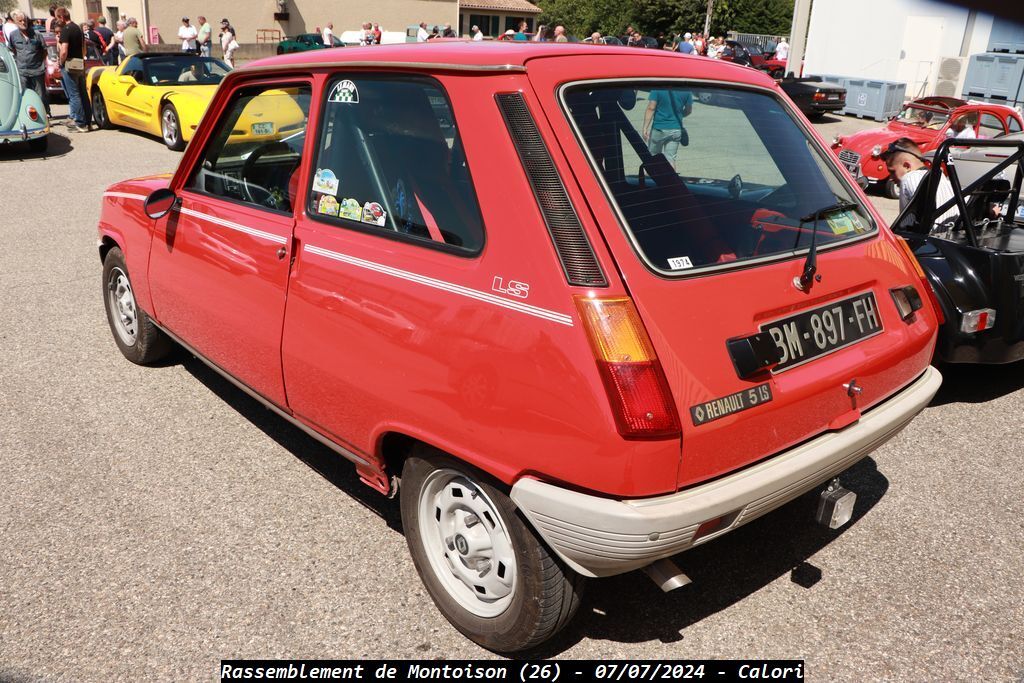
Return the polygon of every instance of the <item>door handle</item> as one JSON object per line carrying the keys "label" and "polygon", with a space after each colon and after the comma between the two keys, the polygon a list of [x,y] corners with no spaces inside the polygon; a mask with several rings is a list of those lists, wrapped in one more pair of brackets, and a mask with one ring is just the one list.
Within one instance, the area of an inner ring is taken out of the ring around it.
{"label": "door handle", "polygon": [[285,247],[281,247],[277,250],[276,254],[279,260],[284,259],[287,254],[287,250]]}

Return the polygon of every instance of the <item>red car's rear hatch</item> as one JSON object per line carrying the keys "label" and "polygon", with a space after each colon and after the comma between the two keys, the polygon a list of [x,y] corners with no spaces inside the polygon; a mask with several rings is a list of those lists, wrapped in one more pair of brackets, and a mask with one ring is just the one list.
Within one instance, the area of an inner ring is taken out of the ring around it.
{"label": "red car's rear hatch", "polygon": [[[648,330],[667,377],[683,426],[683,448],[677,483],[682,488],[761,460],[829,429],[839,429],[858,419],[859,413],[905,386],[928,365],[934,343],[935,321],[929,305],[903,320],[889,290],[913,285],[920,299],[928,299],[906,253],[881,225],[856,187],[845,181],[823,146],[772,91],[679,81],[686,69],[673,69],[670,83],[655,60],[647,61],[645,79],[615,80],[615,72],[631,65],[604,65],[610,79],[560,87],[554,76],[530,62],[530,74],[567,161],[565,172],[575,174]],[[810,273],[806,256],[813,237],[819,250],[815,273]],[[749,365],[774,356],[776,370],[758,372]],[[693,60],[673,60],[679,68]]]}

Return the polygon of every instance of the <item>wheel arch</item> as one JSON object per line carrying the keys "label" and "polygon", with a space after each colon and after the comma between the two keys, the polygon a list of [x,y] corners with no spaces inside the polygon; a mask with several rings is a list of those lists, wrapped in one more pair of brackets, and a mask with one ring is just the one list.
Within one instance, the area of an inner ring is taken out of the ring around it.
{"label": "wheel arch", "polygon": [[491,478],[493,484],[509,487],[520,473],[517,469],[496,467],[494,462],[463,452],[452,444],[443,442],[425,435],[417,435],[410,429],[391,428],[381,433],[376,440],[375,454],[388,488],[385,492],[389,495],[395,495],[395,481],[400,477],[405,460],[418,447],[425,447],[477,470]]}
{"label": "wheel arch", "polygon": [[100,239],[98,245],[98,250],[101,263],[105,261],[107,254],[115,247],[120,248],[123,252],[123,246],[109,234],[103,234]]}

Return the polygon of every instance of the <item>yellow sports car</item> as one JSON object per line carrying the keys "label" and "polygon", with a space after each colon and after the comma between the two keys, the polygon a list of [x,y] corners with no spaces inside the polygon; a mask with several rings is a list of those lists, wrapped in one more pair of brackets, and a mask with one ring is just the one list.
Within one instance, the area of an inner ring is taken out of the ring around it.
{"label": "yellow sports car", "polygon": [[[219,84],[230,68],[219,60],[195,55],[176,53],[141,53],[128,58],[116,67],[97,67],[88,72],[86,88],[91,97],[94,121],[101,128],[123,126],[160,136],[171,150],[182,150],[193,135]],[[244,141],[263,142],[279,140],[304,126],[303,111],[288,98],[265,98],[261,102],[245,109],[232,134],[232,142]]]}

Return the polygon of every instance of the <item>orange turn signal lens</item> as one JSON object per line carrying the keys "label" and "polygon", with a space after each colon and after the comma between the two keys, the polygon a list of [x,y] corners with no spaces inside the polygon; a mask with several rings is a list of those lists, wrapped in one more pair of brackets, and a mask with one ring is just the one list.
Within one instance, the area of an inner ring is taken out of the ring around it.
{"label": "orange turn signal lens", "polygon": [[600,298],[577,297],[577,306],[584,321],[589,339],[599,360],[610,362],[644,362],[652,360],[655,355],[638,313],[629,297],[609,298]]}

